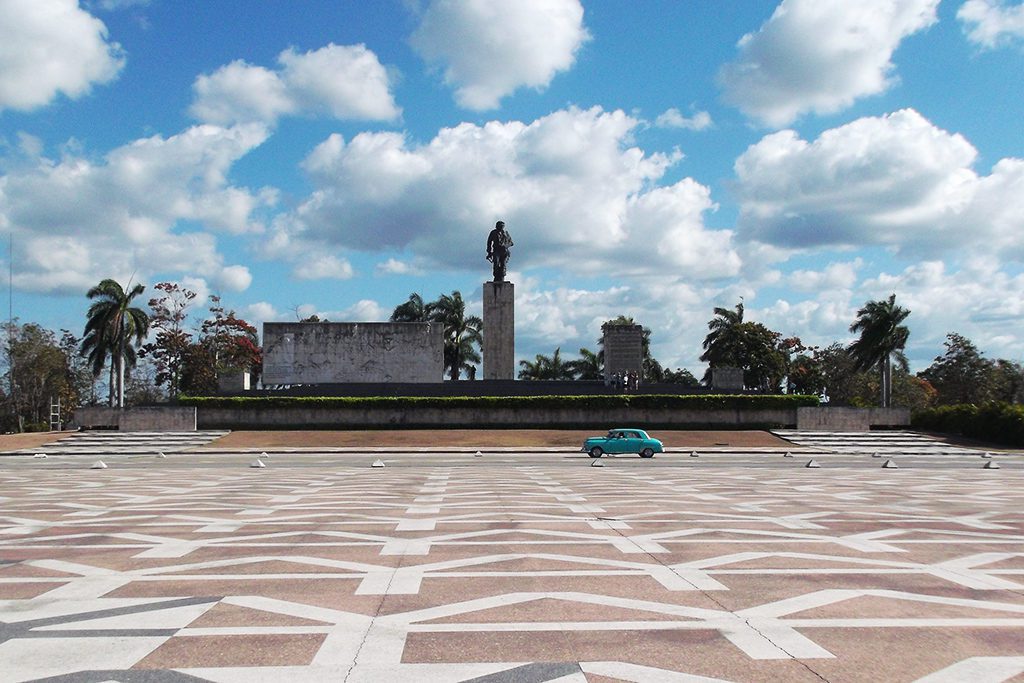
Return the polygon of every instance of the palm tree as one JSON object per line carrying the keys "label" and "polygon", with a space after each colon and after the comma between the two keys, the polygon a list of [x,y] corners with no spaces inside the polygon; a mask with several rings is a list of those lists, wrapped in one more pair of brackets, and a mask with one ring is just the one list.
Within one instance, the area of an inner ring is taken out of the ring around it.
{"label": "palm tree", "polygon": [[735,357],[737,344],[736,331],[744,322],[744,304],[742,298],[733,309],[714,307],[714,316],[708,323],[709,332],[703,342],[704,353],[700,356],[700,360],[709,364],[703,380],[706,384],[710,384],[712,376],[712,369],[718,367],[741,366],[742,362]]}
{"label": "palm tree", "polygon": [[417,293],[411,293],[407,302],[397,306],[394,310],[390,318],[390,322],[429,322],[428,309],[429,304],[425,304],[421,296]]}
{"label": "palm tree", "polygon": [[559,346],[551,357],[537,354],[534,361],[519,361],[522,368],[519,374],[519,379],[536,380],[570,380],[575,379],[575,371],[573,367],[573,362],[567,362],[563,360],[560,354]]}
{"label": "palm tree", "polygon": [[[444,343],[444,367],[449,371],[451,380],[457,381],[461,370],[469,372],[473,364],[480,361],[480,355],[473,346],[479,347],[482,343],[483,320],[478,316],[466,316],[465,303],[460,292],[456,290],[450,295],[443,295],[436,301],[424,306],[428,320],[442,323]],[[413,294],[408,303],[413,303]]]}
{"label": "palm tree", "polygon": [[708,322],[709,333],[705,338],[702,345],[706,352],[701,356],[701,360],[713,361],[722,355],[721,351],[728,345],[730,334],[736,327],[744,322],[744,304],[741,297],[740,302],[736,305],[734,310],[718,307],[714,308],[714,318]]}
{"label": "palm tree", "polygon": [[144,310],[130,305],[133,299],[144,291],[145,287],[137,283],[127,294],[118,282],[112,279],[105,279],[87,292],[87,297],[94,300],[87,312],[87,322],[84,330],[81,353],[89,359],[95,377],[99,375],[105,364],[107,356],[111,357],[110,378],[110,405],[124,408],[124,378],[126,368],[134,367],[137,357],[134,347],[140,346],[149,331],[149,316]]}
{"label": "palm tree", "polygon": [[910,311],[895,304],[895,293],[883,301],[868,301],[857,313],[857,318],[848,330],[854,333],[860,333],[860,337],[846,349],[853,359],[855,370],[862,371],[878,366],[881,372],[881,407],[890,407],[892,391],[892,359],[893,355],[905,370],[908,364],[901,352],[905,347],[909,334],[908,328],[900,324],[909,316]]}
{"label": "palm tree", "polygon": [[599,355],[586,348],[579,348],[580,359],[568,362],[568,364],[576,378],[582,380],[599,380],[603,379],[603,371],[601,362]]}

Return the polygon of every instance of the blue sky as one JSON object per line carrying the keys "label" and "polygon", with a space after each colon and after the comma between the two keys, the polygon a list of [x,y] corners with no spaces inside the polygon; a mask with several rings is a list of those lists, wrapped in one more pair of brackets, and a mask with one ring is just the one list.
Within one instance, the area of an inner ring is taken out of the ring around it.
{"label": "blue sky", "polygon": [[212,294],[252,321],[289,321],[315,312],[334,321],[383,320],[414,291],[429,299],[459,289],[477,313],[489,268],[483,246],[495,219],[504,219],[516,243],[509,266],[517,291],[517,356],[595,348],[602,321],[625,313],[653,330],[653,353],[665,365],[701,372],[700,347],[713,307],[745,302],[748,318],[811,344],[849,341],[848,327],[862,303],[894,294],[911,312],[908,354],[915,370],[928,366],[948,332],[966,334],[989,356],[1024,361],[1024,6],[992,0],[807,0],[716,2],[585,0],[442,0],[173,2],[165,0],[0,0],[0,217],[5,271],[12,263],[16,317],[81,332],[88,288],[105,277],[154,283],[169,280]]}

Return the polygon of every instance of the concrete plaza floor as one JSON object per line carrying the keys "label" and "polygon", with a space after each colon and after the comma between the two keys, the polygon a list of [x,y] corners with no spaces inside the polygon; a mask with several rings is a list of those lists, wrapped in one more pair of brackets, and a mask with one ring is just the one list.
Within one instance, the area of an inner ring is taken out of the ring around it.
{"label": "concrete plaza floor", "polygon": [[893,435],[870,439],[786,434],[794,443],[784,447],[673,449],[650,460],[628,457],[593,459],[569,449],[449,449],[430,443],[418,451],[217,449],[217,443],[162,448],[159,439],[142,446],[123,435],[103,445],[50,444],[25,454],[0,456],[0,680],[107,681],[481,681],[641,681],[1005,681],[1024,674],[1024,457]]}

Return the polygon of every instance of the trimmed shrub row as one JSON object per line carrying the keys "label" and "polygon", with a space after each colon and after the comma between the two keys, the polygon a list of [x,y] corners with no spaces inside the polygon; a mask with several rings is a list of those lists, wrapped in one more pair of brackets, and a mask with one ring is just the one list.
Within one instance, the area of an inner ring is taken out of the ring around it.
{"label": "trimmed shrub row", "polygon": [[249,409],[273,408],[318,409],[471,408],[485,408],[504,409],[521,407],[525,409],[584,408],[619,408],[701,410],[776,410],[819,405],[818,396],[790,395],[602,395],[598,396],[526,396],[504,397],[297,397],[291,396],[269,397],[179,397],[179,405],[212,408]]}
{"label": "trimmed shrub row", "polygon": [[1024,406],[1004,403],[990,403],[982,405],[964,404],[938,407],[915,413],[912,418],[912,427],[923,430],[956,434],[1016,446],[1024,446]]}

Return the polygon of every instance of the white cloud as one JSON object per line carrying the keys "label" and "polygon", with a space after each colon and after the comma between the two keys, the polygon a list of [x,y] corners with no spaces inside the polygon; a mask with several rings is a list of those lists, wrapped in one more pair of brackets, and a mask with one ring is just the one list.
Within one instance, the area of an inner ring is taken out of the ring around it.
{"label": "white cloud", "polygon": [[386,309],[379,305],[376,301],[363,299],[349,307],[329,317],[331,320],[359,322],[380,322],[387,321],[390,316],[392,309]]}
{"label": "white cloud", "polygon": [[455,97],[460,106],[474,110],[497,109],[501,99],[522,87],[542,88],[547,86],[558,72],[566,71],[574,64],[577,52],[589,36],[583,24],[583,7],[578,0],[517,0],[513,2],[488,2],[477,0],[432,0],[422,15],[421,23],[412,36],[412,45],[427,61],[444,65],[444,82],[456,88]]}
{"label": "white cloud", "polygon": [[221,279],[220,284],[232,290],[244,289],[252,279],[243,266],[224,267],[213,233],[181,230],[178,222],[197,223],[205,227],[239,233],[258,228],[250,213],[260,207],[273,193],[254,193],[228,184],[227,173],[234,162],[263,141],[267,133],[260,125],[226,129],[201,125],[165,139],[156,135],[115,149],[99,161],[69,154],[58,161],[39,157],[33,164],[23,164],[0,178],[0,221],[14,231],[18,287],[35,291],[82,291],[103,277],[146,279],[147,274],[185,271],[204,278]]}
{"label": "white cloud", "polygon": [[208,75],[200,75],[193,84],[194,99],[190,112],[197,119],[216,124],[256,121],[272,124],[281,116],[302,114],[330,116],[337,119],[392,120],[400,116],[401,111],[394,102],[388,73],[375,54],[363,45],[343,46],[330,44],[322,48],[300,54],[289,48],[277,56],[280,68],[275,71],[238,60],[222,67]]}
{"label": "white cloud", "polygon": [[270,321],[280,321],[281,315],[271,302],[261,301],[243,307],[240,312],[241,317],[253,324],[259,329],[262,335],[262,323]]}
{"label": "white cloud", "polygon": [[114,11],[136,6],[144,6],[149,4],[151,0],[100,0],[94,4],[101,9],[108,11]]}
{"label": "white cloud", "polygon": [[640,122],[619,111],[595,109],[558,111],[531,123],[493,121],[481,126],[466,123],[440,131],[432,141],[415,147],[397,133],[361,133],[348,142],[334,134],[314,150],[303,163],[316,189],[297,210],[277,221],[271,248],[322,253],[335,245],[368,252],[409,250],[425,263],[454,268],[487,268],[483,255],[486,235],[498,217],[506,222],[516,244],[509,267],[570,267],[577,275],[627,271],[697,279],[734,274],[740,265],[728,231],[712,231],[703,226],[703,214],[716,208],[706,187],[688,178],[668,187],[653,187],[677,158],[647,153],[631,145],[631,132]]}
{"label": "white cloud", "polygon": [[347,260],[328,254],[321,254],[305,253],[294,260],[293,274],[300,279],[308,280],[317,279],[334,279],[343,280],[350,279],[354,274],[353,268]]}
{"label": "white cloud", "polygon": [[385,261],[377,264],[375,269],[378,274],[385,275],[415,275],[422,274],[422,271],[414,265],[408,262],[398,260],[393,258],[390,258]]}
{"label": "white cloud", "polygon": [[880,117],[867,117],[822,133],[814,142],[806,142],[789,130],[769,135],[748,149],[735,163],[741,214],[738,226],[741,236],[790,249],[832,245],[888,245],[921,257],[953,249],[977,252],[1003,251],[1004,257],[1020,260],[1024,255],[1024,160],[1001,159],[988,176],[980,177],[971,169],[978,153],[964,137],[941,130],[911,109]]}
{"label": "white cloud", "polygon": [[238,265],[224,267],[216,279],[219,286],[230,291],[237,292],[241,292],[249,288],[252,282],[252,276],[249,270],[246,266]]}
{"label": "white cloud", "polygon": [[787,280],[791,287],[799,291],[849,290],[857,283],[858,272],[863,266],[863,261],[860,257],[851,262],[833,262],[821,271],[799,270],[790,273]]}
{"label": "white cloud", "polygon": [[88,93],[92,85],[106,83],[116,78],[124,64],[124,58],[119,44],[109,41],[106,27],[101,21],[79,7],[77,0],[0,0],[0,112],[5,108],[28,111],[50,103],[60,92],[73,99]]}
{"label": "white cloud", "polygon": [[1000,0],[967,0],[957,12],[957,17],[964,25],[964,29],[970,41],[985,48],[993,49],[1024,38],[1024,3],[1008,4]]}
{"label": "white cloud", "polygon": [[670,108],[656,118],[655,122],[655,126],[662,128],[677,128],[697,131],[701,131],[710,128],[713,124],[710,114],[706,111],[699,111],[695,113],[690,117],[686,117],[677,108]]}
{"label": "white cloud", "polygon": [[771,17],[757,32],[745,35],[738,44],[740,54],[737,61],[724,66],[719,75],[725,99],[755,119],[774,127],[786,125],[805,112],[825,114],[841,111],[859,98],[884,92],[892,85],[894,66],[890,59],[902,40],[936,22],[937,0],[783,0]]}

